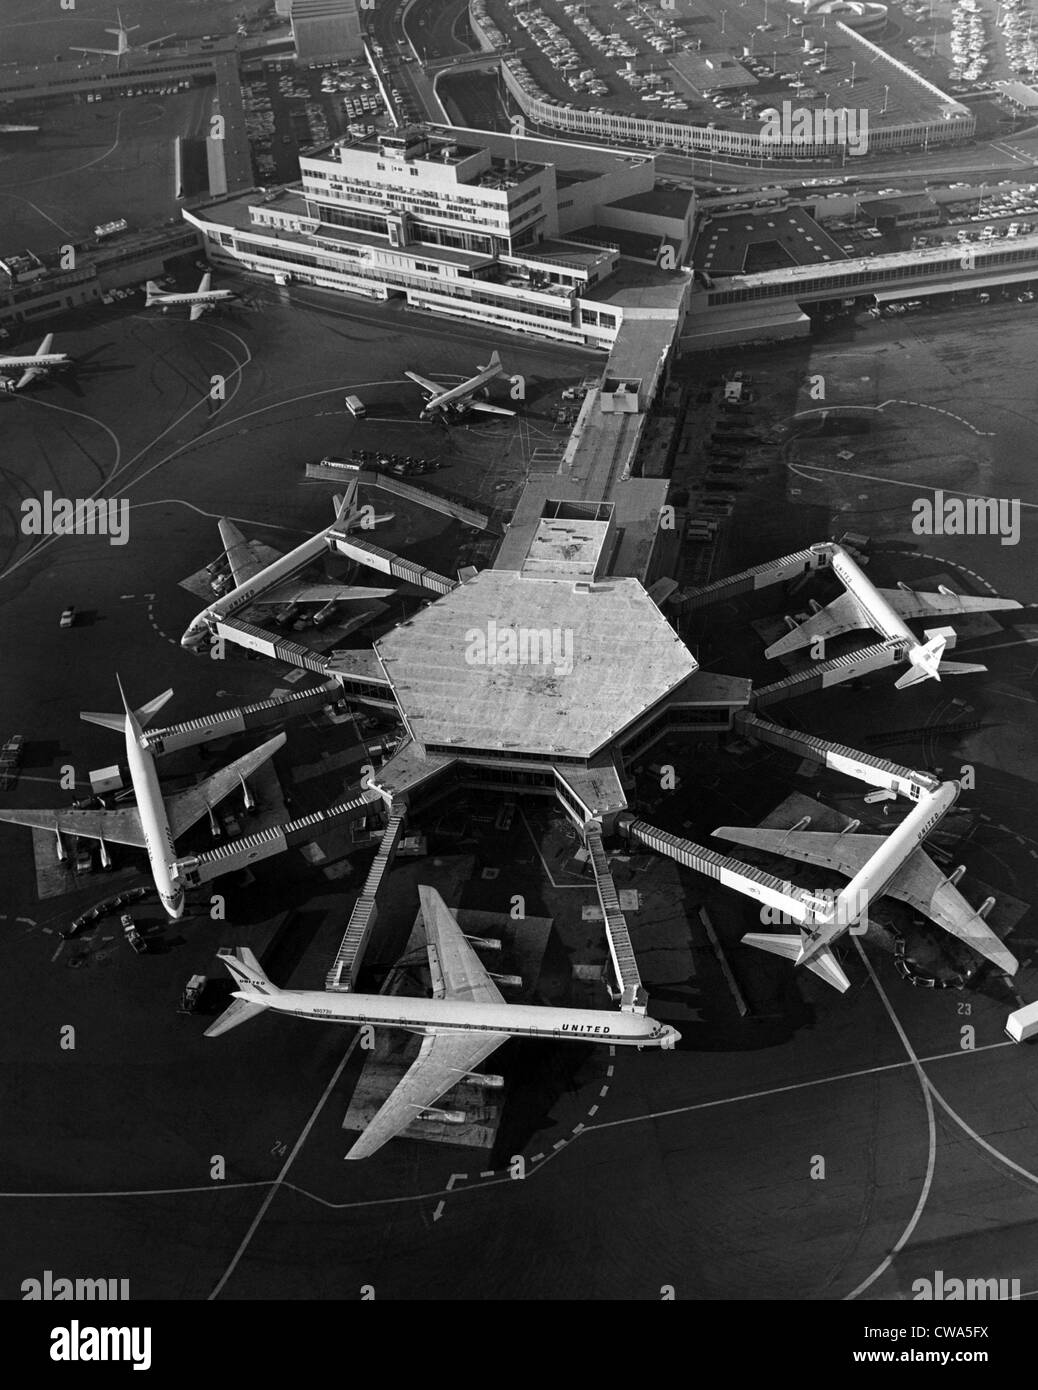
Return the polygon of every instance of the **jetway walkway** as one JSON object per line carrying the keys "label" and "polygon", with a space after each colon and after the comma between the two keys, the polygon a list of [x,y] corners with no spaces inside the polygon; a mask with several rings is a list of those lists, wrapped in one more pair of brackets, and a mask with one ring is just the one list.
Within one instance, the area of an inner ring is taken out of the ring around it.
{"label": "jetway walkway", "polygon": [[341,554],[356,562],[412,584],[442,594],[448,593],[457,587],[457,581],[420,566],[374,544],[337,529],[328,531],[329,544]]}
{"label": "jetway walkway", "polygon": [[752,709],[759,709],[848,681],[876,671],[900,665],[906,660],[907,648],[904,643],[877,643],[836,658],[812,663],[811,667],[754,690],[750,701]]}
{"label": "jetway walkway", "polygon": [[789,581],[807,572],[821,568],[828,564],[828,552],[825,544],[796,552],[717,580],[687,594],[683,601],[683,611],[691,611],[775,584]]}
{"label": "jetway walkway", "polygon": [[627,924],[611,874],[599,824],[593,821],[584,826],[583,833],[605,922],[607,940],[617,981],[621,991],[620,1011],[645,1015],[648,1004],[648,995],[642,983]]}
{"label": "jetway walkway", "polygon": [[361,470],[358,474],[350,464],[327,462],[306,464],[305,472],[307,478],[338,482],[357,481],[360,486],[376,488],[468,524],[476,529],[500,533],[500,521],[462,501],[410,484],[393,475],[377,471]]}
{"label": "jetway walkway", "polygon": [[326,706],[340,696],[338,682],[330,682],[320,688],[300,690],[291,694],[217,712],[178,724],[144,731],[142,742],[156,755],[169,753],[304,715]]}
{"label": "jetway walkway", "polygon": [[618,831],[630,840],[635,841],[742,894],[787,914],[795,921],[804,921],[810,916],[813,906],[811,895],[788,880],[783,880],[754,867],[658,829],[646,822],[621,816],[617,824]]}
{"label": "jetway walkway", "polygon": [[356,797],[312,814],[235,839],[203,853],[177,859],[173,875],[185,886],[194,887],[220,876],[282,853],[287,849],[310,841],[339,823],[359,819],[369,812],[372,802],[382,800],[376,791],[366,790]]}
{"label": "jetway walkway", "polygon": [[771,722],[747,711],[736,711],[733,721],[737,730],[748,738],[781,748],[873,786],[890,790],[911,800],[917,800],[921,792],[937,790],[938,779],[879,757]]}
{"label": "jetway walkway", "polygon": [[406,818],[406,810],[402,808],[391,811],[382,835],[380,846],[371,865],[363,888],[352,910],[345,933],[332,966],[326,977],[325,986],[327,990],[344,992],[353,989],[362,958],[377,918],[377,896],[384,877],[394,859]]}

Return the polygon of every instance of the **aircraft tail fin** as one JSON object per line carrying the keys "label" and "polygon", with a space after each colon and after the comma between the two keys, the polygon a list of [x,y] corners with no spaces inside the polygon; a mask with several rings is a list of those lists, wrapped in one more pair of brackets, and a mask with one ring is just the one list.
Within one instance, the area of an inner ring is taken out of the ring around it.
{"label": "aircraft tail fin", "polygon": [[842,993],[850,988],[850,982],[833,955],[828,949],[822,949],[815,956],[804,962],[809,969],[838,991]]}
{"label": "aircraft tail fin", "polygon": [[909,653],[910,669],[895,682],[895,689],[904,689],[928,679],[940,680],[941,660],[947,641],[945,636],[939,635],[913,648]]}
{"label": "aircraft tail fin", "polygon": [[798,935],[785,935],[766,933],[747,933],[741,939],[743,943],[782,957],[795,961],[799,956],[802,944],[802,938]]}
{"label": "aircraft tail fin", "polygon": [[234,1001],[205,1032],[206,1037],[218,1036],[247,1021],[266,1009],[272,996],[281,992],[270,982],[253,952],[246,947],[233,948],[221,948],[218,952],[218,957],[226,967],[239,988],[235,993]]}
{"label": "aircraft tail fin", "polygon": [[205,1030],[204,1037],[217,1037],[233,1028],[265,1011],[266,1005],[241,998],[236,998],[224,1012]]}
{"label": "aircraft tail fin", "polygon": [[[764,933],[748,933],[741,938],[743,943],[796,962],[800,960],[804,942],[800,935],[787,935]],[[841,993],[850,988],[850,983],[830,950],[824,948],[802,963],[809,969]]]}
{"label": "aircraft tail fin", "polygon": [[146,307],[151,307],[161,295],[162,291],[156,282],[149,279],[146,283]]}
{"label": "aircraft tail fin", "polygon": [[980,664],[942,661],[938,667],[942,675],[948,674],[957,675],[983,673],[989,668]]}
{"label": "aircraft tail fin", "polygon": [[[90,711],[80,711],[80,719],[119,732],[124,732],[126,716],[130,711],[124,695],[124,712],[120,714],[112,714]],[[137,709],[133,714],[141,728],[145,728],[173,695],[173,688],[169,688]],[[124,694],[120,683],[120,694]]]}

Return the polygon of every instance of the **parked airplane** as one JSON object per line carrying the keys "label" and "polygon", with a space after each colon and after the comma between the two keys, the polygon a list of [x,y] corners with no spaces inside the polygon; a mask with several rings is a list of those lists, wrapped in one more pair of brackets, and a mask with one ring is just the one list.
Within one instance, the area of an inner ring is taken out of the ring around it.
{"label": "parked airplane", "polygon": [[802,828],[809,818],[788,830],[723,826],[713,832],[716,837],[836,871],[851,879],[832,903],[792,896],[786,911],[801,926],[799,935],[748,933],[741,938],[745,943],[805,965],[842,992],[850,986],[829,948],[886,893],[904,902],[986,958],[1008,975],[1015,974],[1019,962],[983,921],[994,902],[992,898],[975,910],[956,889],[965,867],[946,876],[922,848],[923,841],[953,805],[961,788],[952,780],[920,795],[919,801],[889,835],[856,834],[857,821],[840,832],[809,832]]}
{"label": "parked airplane", "polygon": [[831,557],[831,568],[848,591],[825,607],[813,603],[814,614],[766,649],[766,657],[779,657],[815,643],[856,629],[872,627],[886,641],[906,644],[910,669],[894,683],[899,690],[930,678],[940,680],[942,674],[980,673],[988,669],[982,665],[942,661],[947,638],[938,632],[926,630],[927,642],[922,642],[907,628],[905,619],[943,618],[983,611],[1019,609],[1022,605],[1014,600],[960,595],[941,585],[936,593],[914,591],[901,584],[896,590],[877,589],[843,547],[835,544],[825,546]]}
{"label": "parked airplane", "polygon": [[328,536],[334,530],[348,530],[355,527],[363,512],[355,506],[358,485],[354,481],[344,496],[335,498],[336,518],[332,524],[284,555],[257,542],[247,542],[237,527],[224,518],[219,524],[235,587],[209,605],[192,620],[181,639],[182,646],[196,653],[207,646],[218,622],[252,604],[289,604],[307,602],[326,604],[332,600],[358,600],[382,598],[393,593],[391,589],[358,587],[334,583],[311,583],[294,579],[295,575],[329,550]]}
{"label": "parked airplane", "polygon": [[170,34],[157,39],[133,44],[129,43],[129,35],[139,29],[141,25],[125,26],[121,19],[121,12],[117,9],[117,27],[106,27],[105,32],[117,36],[117,48],[111,49],[72,47],[70,51],[88,54],[95,54],[105,56],[113,56],[119,59],[134,51],[145,51],[159,45],[176,35]]}
{"label": "parked airplane", "polygon": [[13,393],[22,389],[37,378],[47,376],[53,370],[71,365],[71,360],[66,353],[52,353],[51,349],[54,334],[47,333],[34,355],[0,355],[0,373],[5,373],[7,369],[23,369],[21,375],[16,378],[0,374],[0,389],[8,393]]}
{"label": "parked airplane", "polygon": [[59,859],[65,857],[61,835],[70,834],[100,840],[102,860],[107,861],[106,841],[145,848],[160,901],[171,918],[182,917],[186,895],[175,874],[175,840],[210,811],[285,743],[285,733],[280,733],[195,786],[163,797],[152,752],[141,732],[174,693],[170,688],[135,711],[130,711],[121,683],[117,677],[124,714],[81,712],[82,720],[124,732],[130,781],[136,796],[136,806],[112,810],[0,810],[0,820],[55,832]]}
{"label": "parked airplane", "polygon": [[676,1029],[635,1013],[507,1004],[465,937],[453,915],[434,888],[422,885],[419,890],[433,985],[433,998],[279,989],[270,983],[250,950],[221,951],[219,955],[238,985],[234,1002],[205,1032],[213,1038],[268,1009],[325,1022],[398,1028],[424,1035],[418,1057],[345,1157],[352,1159],[369,1157],[468,1076],[480,1083],[474,1069],[511,1036],[672,1049],[681,1037]]}
{"label": "parked airplane", "polygon": [[211,311],[220,303],[238,300],[239,296],[235,291],[211,288],[211,272],[207,271],[202,276],[197,292],[176,292],[163,290],[152,280],[146,281],[146,308],[161,306],[166,313],[171,306],[190,305],[190,322],[196,321],[206,313]]}
{"label": "parked airplane", "polygon": [[412,371],[405,371],[405,375],[421,387],[426,394],[425,403],[420,413],[420,419],[429,420],[441,415],[447,417],[453,416],[460,417],[473,411],[514,417],[515,411],[490,404],[485,398],[487,383],[501,375],[503,370],[499,354],[495,349],[487,366],[479,368],[478,374],[450,389]]}

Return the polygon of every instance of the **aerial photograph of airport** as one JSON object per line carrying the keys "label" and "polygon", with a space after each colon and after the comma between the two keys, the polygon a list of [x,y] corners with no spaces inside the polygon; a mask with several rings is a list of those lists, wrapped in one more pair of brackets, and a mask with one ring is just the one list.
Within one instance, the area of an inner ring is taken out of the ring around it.
{"label": "aerial photograph of airport", "polygon": [[[916,1323],[929,1304],[972,1302],[957,1331],[1038,1293],[1038,485],[1038,36],[1025,0],[0,0],[0,960],[3,969],[0,1301],[76,1303],[51,1360],[106,1359],[82,1320],[133,1320],[116,1302],[541,1301],[853,1304],[866,1331]],[[984,1360],[986,1351],[916,1330],[919,1350],[844,1350],[859,1359]]]}

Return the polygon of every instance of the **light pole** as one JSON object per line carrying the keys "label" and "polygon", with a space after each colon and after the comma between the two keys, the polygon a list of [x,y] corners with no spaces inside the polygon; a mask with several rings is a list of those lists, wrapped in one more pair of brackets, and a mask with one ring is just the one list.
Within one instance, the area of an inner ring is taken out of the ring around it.
{"label": "light pole", "polygon": [[726,31],[725,26],[727,11],[726,9],[721,9],[721,34],[724,35]]}
{"label": "light pole", "polygon": [[881,114],[886,114],[888,105],[889,91],[889,86],[884,86],[884,102]]}
{"label": "light pole", "polygon": [[851,77],[850,84],[852,91],[855,84],[856,62],[853,59],[851,62]]}

